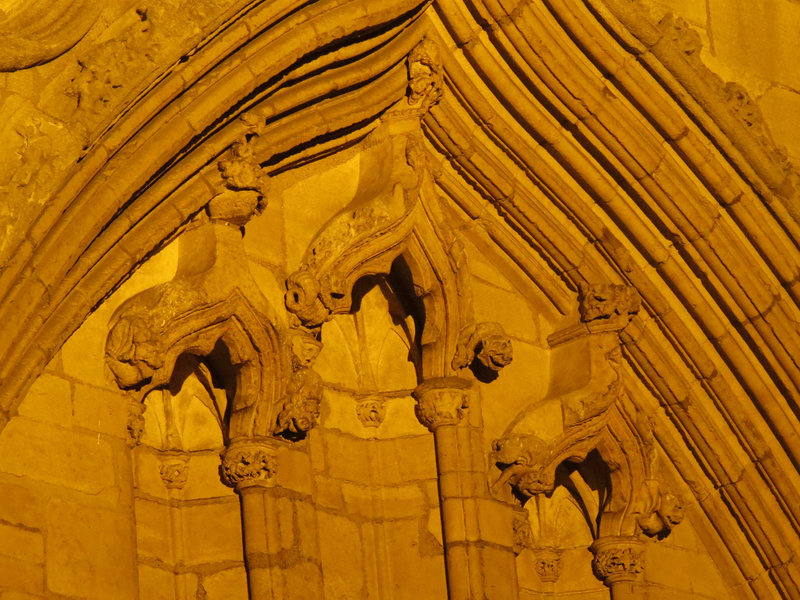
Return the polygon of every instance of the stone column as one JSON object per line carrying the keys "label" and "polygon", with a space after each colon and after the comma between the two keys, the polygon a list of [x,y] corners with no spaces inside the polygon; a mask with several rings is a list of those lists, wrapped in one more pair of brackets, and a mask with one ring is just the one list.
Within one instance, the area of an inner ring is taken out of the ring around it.
{"label": "stone column", "polygon": [[[448,596],[449,600],[471,600],[487,598],[487,587],[497,587],[495,597],[513,598],[503,591],[503,581],[496,586],[485,583],[487,561],[504,563],[493,567],[492,572],[504,573],[504,579],[515,572],[514,556],[511,546],[511,510],[504,511],[493,501],[479,494],[487,482],[479,476],[484,470],[476,466],[473,459],[480,451],[475,445],[470,429],[462,420],[467,415],[472,391],[472,382],[456,377],[430,379],[416,388],[413,395],[417,401],[416,411],[420,422],[434,434],[438,478],[438,485],[445,556]],[[506,552],[493,543],[489,543],[490,549],[482,551],[485,540],[479,525],[482,515],[489,515],[495,519],[504,512],[508,512],[508,548]]]}
{"label": "stone column", "polygon": [[279,569],[272,567],[270,558],[280,550],[279,524],[275,499],[270,492],[275,485],[276,465],[276,442],[268,439],[256,440],[237,440],[231,443],[223,455],[221,473],[224,483],[234,488],[240,497],[245,556],[250,600],[279,600],[283,598],[283,579]]}
{"label": "stone column", "polygon": [[593,570],[596,576],[600,579],[610,588],[612,600],[633,600],[641,596],[636,591],[638,579],[644,568],[644,544],[636,537],[617,536],[600,538],[594,542],[590,548],[594,554],[593,565]]}
{"label": "stone column", "polygon": [[[183,513],[181,504],[183,500],[182,490],[188,479],[188,466],[189,454],[176,451],[164,453],[160,458],[161,462],[159,473],[164,484],[167,489],[170,502],[170,527],[172,542],[172,559],[175,566],[183,564],[185,559],[184,530]],[[191,584],[189,574],[181,573],[176,570],[175,575],[175,600],[188,600],[195,595],[195,590],[190,588]]]}

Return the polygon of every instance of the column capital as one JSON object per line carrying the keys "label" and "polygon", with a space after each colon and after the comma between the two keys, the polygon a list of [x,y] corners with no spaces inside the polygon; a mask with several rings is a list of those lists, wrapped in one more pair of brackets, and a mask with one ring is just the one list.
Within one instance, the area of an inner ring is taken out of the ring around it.
{"label": "column capital", "polygon": [[240,491],[246,488],[255,486],[266,487],[274,485],[274,478],[277,472],[276,450],[274,444],[266,440],[244,439],[233,441],[222,455],[222,463],[220,472],[223,483]]}
{"label": "column capital", "polygon": [[593,569],[596,576],[609,586],[619,582],[631,582],[636,580],[644,568],[644,544],[637,537],[614,536],[601,538],[595,541],[590,548],[594,554]]}
{"label": "column capital", "polygon": [[468,410],[472,386],[472,382],[456,377],[442,377],[428,380],[418,386],[412,394],[416,400],[416,413],[420,422],[432,432],[444,425],[455,425],[459,423]]}

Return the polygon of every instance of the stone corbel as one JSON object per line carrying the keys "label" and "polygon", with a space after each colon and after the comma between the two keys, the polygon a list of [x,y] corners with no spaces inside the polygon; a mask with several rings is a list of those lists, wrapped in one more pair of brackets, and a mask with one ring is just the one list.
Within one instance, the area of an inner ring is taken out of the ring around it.
{"label": "stone corbel", "polygon": [[513,349],[511,341],[501,325],[495,322],[483,322],[465,327],[460,334],[456,352],[452,362],[453,370],[470,368],[479,380],[487,382],[496,378],[500,370],[511,363],[513,359]]}

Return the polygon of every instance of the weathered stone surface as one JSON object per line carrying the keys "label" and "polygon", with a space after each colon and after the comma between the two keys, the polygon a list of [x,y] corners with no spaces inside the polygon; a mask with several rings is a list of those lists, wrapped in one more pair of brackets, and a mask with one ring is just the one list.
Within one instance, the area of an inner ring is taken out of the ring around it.
{"label": "weathered stone surface", "polygon": [[46,564],[48,590],[58,594],[100,599],[114,597],[123,600],[136,597],[135,558],[131,539],[133,535],[130,520],[125,514],[60,500],[54,499],[47,504]]}
{"label": "weathered stone surface", "polygon": [[18,418],[11,421],[0,435],[0,465],[4,472],[92,494],[97,494],[115,485],[114,454],[109,443],[94,436],[23,418]]}
{"label": "weathered stone surface", "polygon": [[602,0],[535,2],[372,0],[261,2],[218,0],[98,3],[87,0],[10,0],[0,21],[0,486],[0,600],[454,599],[458,600],[794,598],[800,589],[797,497],[800,287],[800,177],[790,159],[800,155],[797,0]]}
{"label": "weathered stone surface", "polygon": [[64,427],[70,427],[72,423],[73,408],[72,399],[72,389],[69,381],[57,376],[45,373],[41,376],[30,389],[26,397],[20,405],[19,414],[26,417]]}

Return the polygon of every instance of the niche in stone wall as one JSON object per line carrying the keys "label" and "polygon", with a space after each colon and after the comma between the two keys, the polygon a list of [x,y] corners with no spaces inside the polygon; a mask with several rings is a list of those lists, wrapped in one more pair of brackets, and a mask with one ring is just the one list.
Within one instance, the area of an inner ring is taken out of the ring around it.
{"label": "niche in stone wall", "polygon": [[521,543],[517,560],[517,573],[522,594],[539,595],[581,594],[581,598],[604,599],[609,598],[609,591],[593,575],[589,547],[597,536],[599,517],[609,498],[611,482],[607,466],[596,451],[592,451],[581,463],[563,462],[556,471],[555,488],[550,495],[539,494],[526,500],[519,516],[520,522],[515,525]]}
{"label": "niche in stone wall", "polygon": [[[355,283],[352,293],[352,309],[349,314],[336,316],[322,327],[323,349],[316,363],[316,369],[327,384],[330,391],[342,396],[349,396],[353,412],[365,427],[376,428],[381,426],[388,411],[409,413],[413,418],[413,401],[409,395],[420,379],[420,340],[424,323],[424,309],[420,300],[414,295],[410,272],[404,259],[400,257],[394,261],[389,274],[367,275]],[[418,431],[419,425],[414,420],[413,428]]]}
{"label": "niche in stone wall", "polygon": [[135,479],[134,483],[140,598],[194,599],[198,598],[243,600],[247,598],[246,575],[243,566],[239,501],[235,493],[219,481],[219,457],[227,437],[228,408],[234,395],[232,369],[227,349],[219,343],[207,357],[182,354],[176,362],[169,386],[151,391],[145,398],[144,428],[140,443],[133,451]]}
{"label": "niche in stone wall", "polygon": [[322,326],[321,335],[324,347],[314,366],[325,382],[320,424],[309,432],[308,440],[317,493],[317,518],[325,598],[446,598],[445,578],[433,437],[416,419],[411,391],[417,386],[421,365],[419,347],[425,316],[421,301],[414,295],[410,272],[402,257],[395,260],[389,273],[362,277],[354,287],[351,313],[336,316]]}

